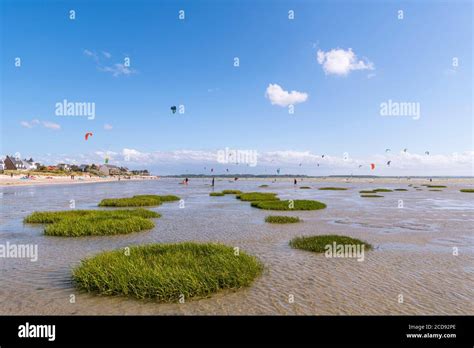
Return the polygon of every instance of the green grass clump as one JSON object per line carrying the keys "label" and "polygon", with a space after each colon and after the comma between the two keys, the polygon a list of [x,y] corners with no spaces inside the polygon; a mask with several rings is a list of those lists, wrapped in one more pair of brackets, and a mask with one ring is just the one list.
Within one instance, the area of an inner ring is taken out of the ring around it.
{"label": "green grass clump", "polygon": [[440,189],[430,189],[427,191],[431,191],[442,192],[442,190]]}
{"label": "green grass clump", "polygon": [[265,218],[265,222],[270,223],[284,224],[291,223],[296,223],[301,221],[299,217],[285,216],[268,216]]}
{"label": "green grass clump", "polygon": [[367,198],[383,198],[384,196],[373,194],[361,194],[360,197]]}
{"label": "green grass clump", "polygon": [[360,191],[359,192],[359,193],[364,194],[371,194],[376,192],[372,190],[362,190]]}
{"label": "green grass clump", "polygon": [[474,189],[460,189],[460,192],[469,193],[474,193]]}
{"label": "green grass clump", "polygon": [[256,201],[277,201],[280,199],[279,198],[275,196],[278,194],[274,193],[267,193],[253,192],[249,192],[247,193],[243,193],[236,196],[236,198],[241,200],[244,201],[251,201],[249,202]]}
{"label": "green grass clump", "polygon": [[300,189],[311,189],[311,187],[307,186],[301,186]]}
{"label": "green grass clump", "polygon": [[48,224],[44,230],[44,234],[50,236],[61,236],[68,237],[91,236],[125,234],[151,229],[156,225],[149,218],[158,218],[162,216],[155,212],[143,209],[136,209],[134,210],[116,210],[112,211],[92,210],[77,210],[50,212],[35,212],[24,219],[24,223],[39,223]]}
{"label": "green grass clump", "polygon": [[100,202],[98,206],[103,207],[129,207],[152,206],[162,205],[162,200],[156,195],[140,195],[127,198],[120,198],[104,199]]}
{"label": "green grass clump", "polygon": [[110,219],[126,217],[157,218],[161,217],[160,214],[146,209],[138,208],[140,209],[122,210],[69,210],[63,211],[41,212],[35,212],[28,216],[24,220],[25,223],[41,223],[45,224],[58,222],[66,218],[77,218],[81,217],[94,218],[108,218]]}
{"label": "green grass clump", "polygon": [[64,219],[59,222],[46,226],[44,231],[45,235],[52,236],[77,237],[82,236],[97,236],[125,234],[151,229],[155,226],[153,222],[147,219],[136,217],[123,217],[121,218],[108,219],[96,218],[68,218]]}
{"label": "green grass clump", "polygon": [[265,188],[270,186],[266,184],[265,184],[263,184],[258,187]]}
{"label": "green grass clump", "polygon": [[224,193],[220,192],[213,192],[208,195],[210,196],[224,196]]}
{"label": "green grass clump", "polygon": [[155,206],[160,205],[164,202],[168,202],[175,201],[179,200],[180,198],[174,195],[134,195],[136,196],[125,198],[121,198],[103,199],[99,204],[100,207],[132,207],[151,206]]}
{"label": "green grass clump", "polygon": [[319,190],[347,190],[347,188],[337,187],[323,187],[319,188]]}
{"label": "green grass clump", "polygon": [[356,239],[350,237],[335,235],[319,235],[321,236],[301,237],[297,237],[291,240],[289,244],[292,248],[315,252],[322,253],[326,251],[326,246],[329,245],[332,247],[334,242],[338,245],[364,245],[366,249],[370,250],[372,247],[369,243]]}
{"label": "green grass clump", "polygon": [[432,185],[424,184],[421,186],[426,186],[428,188],[447,188],[447,186],[441,185]]}
{"label": "green grass clump", "polygon": [[394,191],[409,191],[407,189],[399,188],[398,189],[394,189]]}
{"label": "green grass clump", "polygon": [[[179,201],[180,199],[181,198],[175,195],[156,195],[161,202],[166,202]],[[140,195],[143,196],[148,196],[146,195]],[[133,196],[136,197],[141,197],[139,196]],[[149,195],[152,196],[156,196],[154,195]]]}
{"label": "green grass clump", "polygon": [[282,211],[291,210],[315,210],[322,209],[326,208],[326,204],[318,201],[310,200],[296,200],[292,201],[294,205],[291,205],[291,201],[287,200],[279,201],[262,201],[252,202],[251,205],[253,207],[266,210],[278,210]]}
{"label": "green grass clump", "polygon": [[222,192],[224,195],[229,194],[240,194],[243,192],[239,190],[223,190]]}
{"label": "green grass clump", "polygon": [[374,189],[373,192],[392,192],[394,191],[390,189],[380,188],[376,188],[378,189]]}
{"label": "green grass clump", "polygon": [[236,255],[233,248],[225,245],[210,243],[202,244],[187,242],[174,244],[154,244],[131,247],[128,256],[121,250],[103,252],[94,257],[82,261],[80,265],[73,270],[72,276],[75,284],[79,289],[104,295],[115,295],[128,296],[140,299],[151,299],[161,302],[178,302],[183,295],[185,300],[205,297],[224,289],[236,290],[245,287],[250,286],[254,279],[262,273],[263,266],[258,259],[241,251]]}

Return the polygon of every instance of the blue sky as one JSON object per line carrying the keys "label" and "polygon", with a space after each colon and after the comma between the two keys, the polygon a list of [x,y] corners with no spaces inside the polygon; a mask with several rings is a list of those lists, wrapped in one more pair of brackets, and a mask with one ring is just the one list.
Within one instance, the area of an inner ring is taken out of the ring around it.
{"label": "blue sky", "polygon": [[[271,173],[278,167],[285,173],[318,174],[441,175],[472,175],[473,146],[472,103],[472,4],[468,1],[216,1],[2,1],[1,19],[2,45],[2,155],[17,153],[43,161],[100,162],[105,155],[110,163],[149,168],[160,174],[199,172],[215,167],[217,173],[228,166],[216,162],[211,155],[224,148],[258,151],[260,164],[255,167],[240,166],[238,172]],[[96,118],[55,115],[55,103],[64,101],[95,103]],[[420,103],[420,117],[380,116],[380,104],[389,101]],[[269,84],[276,84],[284,91],[296,91],[305,100],[295,104],[295,114],[288,113],[288,99],[265,95]],[[340,67],[342,71],[317,60],[318,51],[324,54],[354,55],[353,65]],[[185,114],[171,113],[171,105],[185,105]],[[69,10],[77,12],[75,20],[69,20]],[[377,163],[377,172],[369,170],[369,163]],[[178,19],[179,10],[185,10],[185,20]],[[123,67],[125,57],[130,57],[130,67]],[[294,10],[294,20],[287,19],[289,10]],[[234,67],[234,57],[240,58],[240,67]],[[83,135],[91,131],[94,135],[86,141]],[[15,67],[16,57],[21,58],[21,67]],[[398,10],[403,10],[404,19],[398,19]],[[453,68],[453,58],[457,58],[459,65]],[[351,160],[342,160],[345,151]]]}

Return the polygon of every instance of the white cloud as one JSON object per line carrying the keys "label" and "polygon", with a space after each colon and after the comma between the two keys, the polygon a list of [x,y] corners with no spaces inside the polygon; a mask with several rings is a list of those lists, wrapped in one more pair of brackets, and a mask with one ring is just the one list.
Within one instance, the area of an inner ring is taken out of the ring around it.
{"label": "white cloud", "polygon": [[[321,152],[283,150],[266,152],[258,151],[258,164],[252,172],[256,174],[275,173],[277,168],[281,168],[282,173],[287,173],[313,175],[329,175],[333,174],[348,175],[412,176],[417,175],[425,176],[438,175],[473,175],[474,151],[468,151],[450,154],[434,154],[430,155],[400,152],[385,153],[369,155],[362,157],[352,157],[350,151],[345,159],[343,153],[337,154],[326,154],[323,159]],[[223,166],[217,162],[216,151],[185,150],[144,152],[130,148],[125,148],[120,151],[96,151],[92,153],[76,155],[54,155],[50,154],[39,156],[33,154],[34,158],[45,164],[66,163],[94,163],[99,164],[104,162],[104,158],[108,158],[113,164],[130,168],[146,168],[151,169],[158,174],[165,168],[179,168],[176,173],[183,173],[185,167],[197,172],[205,166],[216,168],[216,173],[222,173],[227,165]],[[371,162],[376,164],[375,170],[370,169]],[[233,171],[237,172],[243,170],[242,166]],[[391,160],[390,167],[386,164]]]}
{"label": "white cloud", "polygon": [[322,65],[324,70],[326,74],[347,75],[350,71],[355,70],[374,70],[374,64],[367,60],[359,60],[351,48],[347,50],[337,48],[326,52],[318,49],[317,55],[317,59],[318,63]]}
{"label": "white cloud", "polygon": [[138,72],[136,70],[126,66],[122,63],[118,63],[111,65],[105,65],[104,61],[111,58],[112,54],[106,51],[102,51],[98,55],[96,52],[86,49],[83,52],[83,54],[91,58],[96,62],[96,66],[98,70],[105,72],[111,73],[115,77],[123,75],[130,75]]}
{"label": "white cloud", "polygon": [[136,70],[126,66],[121,63],[117,63],[112,66],[99,67],[99,70],[110,73],[115,77],[117,77],[123,75],[129,75],[133,74],[137,72]]}
{"label": "white cloud", "polygon": [[104,124],[104,130],[112,130],[113,128],[113,126],[109,124]]}
{"label": "white cloud", "polygon": [[43,120],[42,125],[46,128],[54,130],[58,130],[62,128],[61,127],[59,124],[52,122],[48,121],[44,121]]}
{"label": "white cloud", "polygon": [[20,125],[26,128],[33,128],[38,125],[43,125],[43,127],[56,130],[60,129],[61,127],[60,125],[49,121],[41,121],[37,119],[34,119],[30,121],[22,121],[21,120]]}
{"label": "white cloud", "polygon": [[86,49],[84,49],[83,54],[94,59],[97,63],[99,60],[99,59],[98,55],[94,52],[90,50]]}
{"label": "white cloud", "polygon": [[295,104],[304,102],[308,99],[308,94],[300,92],[294,90],[290,92],[283,90],[282,87],[277,84],[269,84],[266,90],[265,96],[269,99],[272,105],[276,105],[284,107]]}
{"label": "white cloud", "polygon": [[25,127],[26,128],[33,128],[34,126],[39,124],[41,122],[37,119],[34,119],[30,121],[22,121],[20,122],[21,126]]}

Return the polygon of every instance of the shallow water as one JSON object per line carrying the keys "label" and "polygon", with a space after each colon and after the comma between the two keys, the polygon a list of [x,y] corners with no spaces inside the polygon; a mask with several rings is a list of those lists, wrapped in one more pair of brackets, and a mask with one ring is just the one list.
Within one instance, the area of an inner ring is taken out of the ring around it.
{"label": "shallow water", "polygon": [[[272,213],[254,208],[230,195],[222,197],[209,197],[209,180],[192,179],[189,186],[178,185],[178,178],[147,181],[1,188],[0,244],[38,244],[38,262],[32,262],[28,259],[0,258],[0,314],[304,314],[474,314],[474,240],[472,232],[474,224],[474,195],[459,193],[459,187],[452,185],[440,192],[418,191],[401,184],[382,184],[387,188],[409,188],[408,192],[381,193],[383,199],[360,198],[358,191],[381,186],[373,184],[348,183],[335,185],[307,181],[303,184],[313,187],[332,186],[349,187],[349,191],[327,191],[295,189],[289,180],[276,183],[253,180],[233,182],[216,180],[216,189],[239,189],[243,191],[277,192],[282,199],[317,199],[329,205],[325,210],[282,213],[303,218],[303,223],[279,226],[264,223],[264,217]],[[72,287],[70,271],[82,259],[104,251],[138,244],[188,241],[221,242],[241,249],[258,257],[265,265],[265,272],[251,287],[234,292],[226,291],[208,298],[179,304],[163,304],[79,293]],[[97,203],[104,197],[121,197],[147,193],[152,194],[177,194],[185,200],[185,208],[180,210],[178,202],[167,203],[152,209],[162,214],[153,230],[121,236],[72,238],[47,237],[42,234],[43,226],[23,224],[22,219],[35,210],[67,210],[71,199],[75,199],[76,209],[96,208]],[[328,258],[324,256],[290,248],[287,242],[296,235],[342,234],[365,240],[374,245],[374,250],[365,253],[364,262],[352,258]],[[453,247],[457,247],[460,255],[453,255]],[[398,208],[399,199],[403,199],[403,208]],[[75,303],[70,303],[70,295],[75,295]],[[270,188],[258,188],[262,184],[269,184]],[[399,294],[403,295],[403,303],[398,302]],[[293,303],[289,302],[290,294],[295,298]]]}

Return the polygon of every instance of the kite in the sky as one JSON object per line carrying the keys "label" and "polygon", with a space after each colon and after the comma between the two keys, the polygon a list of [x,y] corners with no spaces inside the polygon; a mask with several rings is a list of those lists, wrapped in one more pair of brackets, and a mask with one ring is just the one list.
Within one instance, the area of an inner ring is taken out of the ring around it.
{"label": "kite in the sky", "polygon": [[360,168],[363,166],[361,165],[357,166]]}
{"label": "kite in the sky", "polygon": [[384,151],[386,152],[390,152],[392,150],[388,148]]}
{"label": "kite in the sky", "polygon": [[326,156],[324,155],[320,156],[323,158]]}
{"label": "kite in the sky", "polygon": [[108,164],[109,160],[109,159],[110,158],[106,157],[104,162],[106,163],[104,164]]}
{"label": "kite in the sky", "polygon": [[425,151],[426,156],[427,155],[430,155],[430,152],[429,151]]}
{"label": "kite in the sky", "polygon": [[302,164],[302,163],[300,163],[299,165],[301,168]]}
{"label": "kite in the sky", "polygon": [[170,108],[173,114],[175,114],[177,109],[176,106],[171,106],[171,108]]}
{"label": "kite in the sky", "polygon": [[390,159],[387,163],[387,166],[390,166],[391,162],[391,161]]}
{"label": "kite in the sky", "polygon": [[280,173],[280,169],[278,167],[277,172],[279,175]]}
{"label": "kite in the sky", "polygon": [[89,136],[93,136],[93,133],[89,132],[85,134],[85,140],[87,141],[89,137]]}
{"label": "kite in the sky", "polygon": [[372,163],[369,165],[371,166],[371,170],[374,170],[375,169],[375,165],[376,164]]}
{"label": "kite in the sky", "polygon": [[406,147],[403,151],[406,153],[408,149]]}

